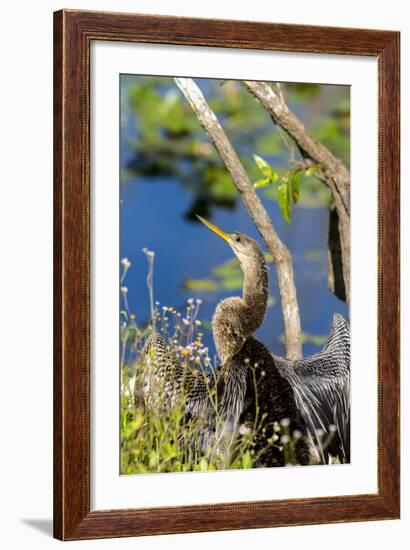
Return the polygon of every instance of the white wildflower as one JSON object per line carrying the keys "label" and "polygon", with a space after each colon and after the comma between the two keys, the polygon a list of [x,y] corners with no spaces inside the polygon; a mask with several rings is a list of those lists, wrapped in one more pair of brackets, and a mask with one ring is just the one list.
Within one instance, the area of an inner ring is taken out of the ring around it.
{"label": "white wildflower", "polygon": [[240,435],[244,435],[250,432],[250,428],[245,425],[246,424],[242,424],[239,426],[239,430],[238,430]]}

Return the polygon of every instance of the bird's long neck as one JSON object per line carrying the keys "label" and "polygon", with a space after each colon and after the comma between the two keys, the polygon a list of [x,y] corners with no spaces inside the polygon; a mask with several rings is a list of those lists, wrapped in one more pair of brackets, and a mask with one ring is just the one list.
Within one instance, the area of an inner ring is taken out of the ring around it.
{"label": "bird's long neck", "polygon": [[243,300],[245,304],[250,310],[255,330],[262,324],[267,309],[269,288],[267,266],[263,255],[259,250],[256,254],[245,262],[241,262],[241,267],[244,275],[243,294]]}
{"label": "bird's long neck", "polygon": [[213,335],[218,353],[223,363],[227,364],[241,349],[249,337],[261,326],[266,312],[268,299],[268,277],[266,263],[261,252],[257,249],[251,256],[247,255],[246,258],[239,259],[244,276],[243,293],[242,299],[237,296],[226,298],[218,304],[212,321]]}

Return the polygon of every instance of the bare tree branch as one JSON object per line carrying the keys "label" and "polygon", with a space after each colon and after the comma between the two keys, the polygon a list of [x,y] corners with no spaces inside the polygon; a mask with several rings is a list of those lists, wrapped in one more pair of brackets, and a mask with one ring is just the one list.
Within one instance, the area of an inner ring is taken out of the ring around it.
{"label": "bare tree branch", "polygon": [[[244,84],[269,113],[276,124],[287,132],[297,145],[303,156],[320,165],[323,176],[323,180],[329,188],[332,194],[334,207],[332,214],[333,224],[336,216],[336,229],[339,233],[338,237],[340,242],[340,254],[337,259],[341,261],[346,302],[350,303],[350,176],[349,171],[340,160],[333,155],[323,144],[314,139],[312,135],[308,132],[301,121],[289,109],[284,100],[283,96],[266,83],[262,82],[245,81]],[[331,268],[329,281],[332,284],[336,270],[335,264],[331,264]],[[332,289],[337,295],[336,288]]]}
{"label": "bare tree branch", "polygon": [[201,91],[192,79],[186,78],[176,78],[175,82],[188,101],[202,126],[212,141],[222,161],[231,175],[232,180],[260,234],[272,256],[277,271],[285,331],[285,340],[286,356],[293,360],[302,358],[301,333],[300,318],[291,255],[285,244],[280,239],[273,226],[270,218],[252,185],[244,168],[216,116],[207,103]]}

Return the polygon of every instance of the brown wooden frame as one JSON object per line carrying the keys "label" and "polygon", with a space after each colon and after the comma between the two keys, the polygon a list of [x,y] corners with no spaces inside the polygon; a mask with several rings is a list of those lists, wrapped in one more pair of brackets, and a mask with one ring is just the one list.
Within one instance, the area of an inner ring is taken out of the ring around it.
{"label": "brown wooden frame", "polygon": [[[219,530],[398,518],[400,505],[399,476],[399,198],[399,52],[400,36],[398,32],[217,20],[209,20],[129,14],[64,10],[54,13],[54,355],[54,536],[66,540]],[[379,116],[378,217],[378,494],[241,503],[121,510],[91,511],[89,494],[90,370],[89,233],[90,221],[89,198],[90,193],[89,104],[90,45],[92,40],[100,40],[259,49],[265,50],[373,56],[378,60]]]}

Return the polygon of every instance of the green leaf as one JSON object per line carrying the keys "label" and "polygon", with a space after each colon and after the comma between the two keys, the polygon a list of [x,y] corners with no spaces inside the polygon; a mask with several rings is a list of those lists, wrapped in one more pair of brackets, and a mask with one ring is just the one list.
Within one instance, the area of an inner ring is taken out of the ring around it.
{"label": "green leaf", "polygon": [[288,178],[282,178],[282,182],[278,188],[278,203],[284,217],[287,222],[290,223],[290,200],[289,193]]}
{"label": "green leaf", "polygon": [[256,189],[264,187],[266,187],[271,183],[270,178],[263,178],[265,179],[260,179],[256,181],[253,185],[254,188]]}
{"label": "green leaf", "polygon": [[242,466],[244,469],[253,467],[252,466],[252,459],[251,455],[249,451],[247,451],[243,454],[242,459]]}
{"label": "green leaf", "polygon": [[305,170],[305,174],[308,178],[309,177],[313,176],[316,171],[317,171],[318,167],[316,165],[312,165],[312,166]]}
{"label": "green leaf", "polygon": [[158,459],[155,450],[151,450],[149,453],[148,459],[148,463],[149,467],[151,470],[156,468],[158,464]]}
{"label": "green leaf", "polygon": [[264,176],[268,177],[269,178],[271,174],[271,169],[269,165],[263,158],[259,156],[254,154],[253,157],[255,162],[257,166]]}
{"label": "green leaf", "polygon": [[300,190],[300,181],[301,177],[300,172],[294,172],[291,177],[290,180],[290,185],[291,197],[294,203],[297,203],[299,198]]}
{"label": "green leaf", "polygon": [[208,464],[206,459],[205,458],[201,458],[199,462],[200,471],[204,471],[203,472],[208,470]]}

